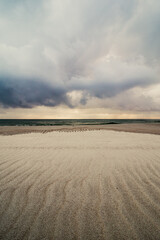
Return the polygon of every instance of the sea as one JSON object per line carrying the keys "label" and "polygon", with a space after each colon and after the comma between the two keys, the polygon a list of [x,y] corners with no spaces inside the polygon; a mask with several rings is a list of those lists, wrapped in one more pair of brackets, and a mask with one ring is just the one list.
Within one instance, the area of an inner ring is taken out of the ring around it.
{"label": "sea", "polygon": [[160,123],[160,119],[0,119],[0,126],[63,126],[70,125],[68,126],[83,125],[102,125],[115,124],[134,123]]}

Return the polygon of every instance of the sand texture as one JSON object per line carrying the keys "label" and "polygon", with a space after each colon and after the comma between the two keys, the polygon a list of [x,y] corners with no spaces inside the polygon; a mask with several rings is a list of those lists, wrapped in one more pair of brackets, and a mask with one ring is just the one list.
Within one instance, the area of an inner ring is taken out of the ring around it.
{"label": "sand texture", "polygon": [[7,240],[76,240],[97,240],[101,239],[112,240],[130,240],[134,239],[145,240],[160,240],[160,136],[158,135],[99,130],[101,131],[67,132],[50,132],[45,134],[39,133],[22,134],[10,136],[0,136],[0,240]]}
{"label": "sand texture", "polygon": [[91,130],[89,131],[96,130],[111,130],[129,132],[144,133],[155,134],[160,135],[160,123],[131,123],[127,124],[117,124],[97,125],[89,125],[61,126],[0,126],[0,135],[12,135],[26,133],[30,133],[34,132],[45,133],[55,131],[61,131],[65,132],[76,131],[84,131]]}

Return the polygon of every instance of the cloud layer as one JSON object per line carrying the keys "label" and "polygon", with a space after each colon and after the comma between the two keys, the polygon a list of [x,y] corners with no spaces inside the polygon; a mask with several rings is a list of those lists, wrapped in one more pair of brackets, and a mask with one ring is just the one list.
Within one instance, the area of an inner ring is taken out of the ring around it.
{"label": "cloud layer", "polygon": [[[135,110],[139,104],[141,111],[156,111],[160,110],[159,97],[160,99],[160,81],[159,77],[160,51],[159,47],[160,35],[159,29],[160,25],[160,3],[155,0],[140,1],[136,0],[131,0],[127,2],[124,0],[103,0],[99,2],[98,0],[80,1],[67,0],[61,1],[57,0],[23,1],[17,0],[13,2],[7,0],[0,3],[0,29],[1,33],[0,40],[0,104],[2,108],[30,108],[38,106],[56,106],[65,105],[72,108],[80,107],[84,108],[93,107],[106,107],[112,109],[117,109],[122,111],[126,109]],[[148,109],[145,104],[149,105]],[[158,94],[156,89],[159,89]]]}

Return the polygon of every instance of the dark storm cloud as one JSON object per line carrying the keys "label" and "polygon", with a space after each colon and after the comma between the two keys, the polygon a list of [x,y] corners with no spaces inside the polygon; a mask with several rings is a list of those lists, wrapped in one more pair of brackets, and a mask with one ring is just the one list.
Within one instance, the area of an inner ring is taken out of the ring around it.
{"label": "dark storm cloud", "polygon": [[50,106],[56,106],[60,104],[64,103],[67,105],[69,105],[66,95],[65,91],[63,89],[56,87],[54,88],[52,85],[45,82],[34,80],[27,79],[25,80],[5,78],[6,77],[1,77],[0,80],[0,104],[5,108],[11,107],[14,108],[19,108],[17,107],[26,108],[31,108],[35,106],[41,106],[39,105]]}
{"label": "dark storm cloud", "polygon": [[[33,1],[29,0],[19,0],[11,1],[7,0],[5,1],[0,1],[0,104],[5,108],[31,108],[37,106],[56,106],[64,104],[70,107],[75,107],[79,105],[87,105],[91,99],[105,101],[110,103],[110,108],[113,108],[114,104],[118,106],[116,98],[119,94],[125,103],[125,94],[132,89],[138,88],[143,90],[147,88],[154,87],[154,91],[148,90],[149,99],[158,102],[158,97],[156,84],[160,83],[159,78],[160,44],[159,45],[160,33],[160,3],[156,0],[128,0],[100,0],[83,0],[79,1],[71,0],[38,0]],[[136,98],[136,90],[133,95],[137,102],[132,100],[127,108],[133,108],[141,101],[139,97]],[[126,105],[121,102],[124,109]],[[5,78],[1,76],[10,76]]]}
{"label": "dark storm cloud", "polygon": [[151,83],[150,79],[131,79],[119,82],[120,83],[111,82],[99,81],[99,83],[95,82],[85,83],[79,84],[81,83],[75,84],[71,83],[65,86],[57,87],[59,86],[54,86],[50,83],[38,80],[24,79],[13,79],[6,77],[0,77],[0,104],[5,108],[11,107],[14,108],[31,108],[37,106],[57,106],[61,104],[64,104],[70,107],[74,107],[77,105],[71,102],[69,96],[66,94],[75,91],[82,91],[82,95],[80,101],[80,103],[84,106],[91,97],[95,97],[101,99],[114,97],[122,92],[126,91],[135,87],[142,87],[149,86]]}

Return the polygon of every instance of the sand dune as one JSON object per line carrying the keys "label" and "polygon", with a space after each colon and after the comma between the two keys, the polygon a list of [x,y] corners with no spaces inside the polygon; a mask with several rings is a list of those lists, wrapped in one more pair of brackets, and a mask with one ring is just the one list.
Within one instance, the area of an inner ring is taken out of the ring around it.
{"label": "sand dune", "polygon": [[20,239],[29,240],[53,239],[58,240],[76,239],[87,240],[102,239],[111,240],[124,239],[155,240],[160,238],[160,137],[156,135],[107,131],[98,131],[70,132],[51,132],[46,134],[38,133],[23,134],[11,136],[0,136],[0,240]]}

